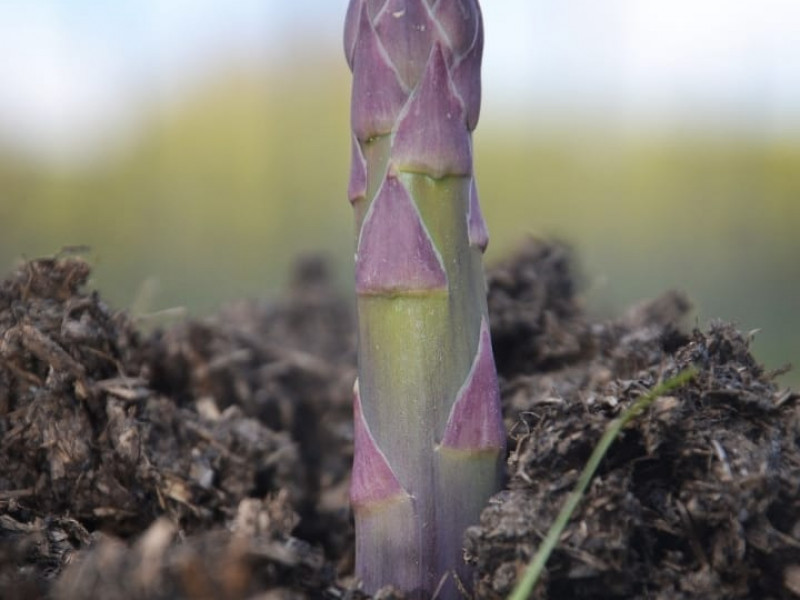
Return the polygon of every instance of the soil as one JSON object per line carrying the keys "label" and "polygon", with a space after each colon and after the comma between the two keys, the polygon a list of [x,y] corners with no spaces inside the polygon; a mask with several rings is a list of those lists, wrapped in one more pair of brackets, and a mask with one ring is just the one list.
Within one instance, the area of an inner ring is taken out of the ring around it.
{"label": "soil", "polygon": [[[299,262],[293,283],[279,303],[238,302],[208,318],[188,320],[148,334],[134,319],[107,306],[96,292],[86,290],[90,267],[80,258],[69,254],[25,263],[0,285],[0,598],[9,599],[352,599],[363,598],[353,577],[353,528],[347,500],[348,473],[352,457],[351,393],[355,372],[355,324],[349,301],[334,291],[325,261],[313,257]],[[488,272],[491,323],[510,444],[507,484],[465,536],[465,559],[476,565],[475,598],[504,598],[537,548],[608,423],[660,381],[693,364],[699,370],[695,378],[631,423],[612,447],[550,560],[535,598],[800,598],[800,395],[780,388],[748,352],[749,337],[720,321],[702,331],[683,328],[690,306],[686,297],[673,291],[609,320],[590,319],[581,304],[570,250],[558,244],[529,240],[514,257]],[[402,597],[389,589],[381,597]]]}

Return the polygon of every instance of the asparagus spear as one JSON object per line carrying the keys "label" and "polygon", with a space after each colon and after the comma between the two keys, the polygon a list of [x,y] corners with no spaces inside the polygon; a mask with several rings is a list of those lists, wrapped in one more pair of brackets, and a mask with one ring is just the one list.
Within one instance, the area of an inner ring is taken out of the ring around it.
{"label": "asparagus spear", "polygon": [[344,42],[346,58],[353,73],[351,118],[352,160],[348,195],[354,209],[357,234],[355,280],[359,321],[359,375],[355,395],[355,451],[351,495],[356,524],[356,569],[368,593],[390,583],[414,597],[457,597],[456,577],[469,589],[469,575],[460,553],[464,529],[477,521],[481,509],[500,484],[506,437],[501,415],[497,378],[489,335],[482,256],[488,241],[473,174],[471,133],[477,124],[480,107],[480,67],[483,44],[482,18],[477,0],[351,0],[346,16]]}

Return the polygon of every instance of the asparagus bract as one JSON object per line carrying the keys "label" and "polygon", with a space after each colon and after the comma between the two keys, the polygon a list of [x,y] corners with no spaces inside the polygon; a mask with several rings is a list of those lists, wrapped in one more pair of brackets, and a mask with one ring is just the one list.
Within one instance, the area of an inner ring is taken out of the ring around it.
{"label": "asparagus bract", "polygon": [[355,452],[351,492],[356,524],[356,569],[368,593],[391,583],[413,597],[457,597],[457,579],[469,589],[472,581],[460,555],[464,528],[476,522],[487,498],[499,488],[506,439],[488,325],[482,255],[488,242],[473,173],[471,135],[480,113],[480,66],[483,43],[482,19],[477,0],[351,0],[346,17],[344,41],[346,58],[353,73],[351,118],[352,158],[348,196],[354,208],[356,224],[356,286],[359,321],[359,375],[355,395]]}

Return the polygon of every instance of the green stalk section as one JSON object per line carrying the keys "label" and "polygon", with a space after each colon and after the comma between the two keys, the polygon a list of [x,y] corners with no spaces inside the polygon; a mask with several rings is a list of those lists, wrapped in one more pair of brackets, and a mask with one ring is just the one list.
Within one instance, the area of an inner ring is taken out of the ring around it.
{"label": "green stalk section", "polygon": [[505,445],[505,433],[489,333],[482,256],[487,240],[473,175],[471,132],[477,123],[480,101],[480,65],[483,37],[480,11],[476,0],[351,0],[345,26],[345,52],[353,73],[352,112],[352,167],[348,194],[354,209],[356,225],[356,286],[359,321],[359,378],[355,401],[355,452],[351,496],[356,522],[356,570],[368,593],[391,583],[413,597],[457,598],[456,576],[468,590],[471,576],[460,557],[464,528],[476,522],[489,496],[499,488]]}

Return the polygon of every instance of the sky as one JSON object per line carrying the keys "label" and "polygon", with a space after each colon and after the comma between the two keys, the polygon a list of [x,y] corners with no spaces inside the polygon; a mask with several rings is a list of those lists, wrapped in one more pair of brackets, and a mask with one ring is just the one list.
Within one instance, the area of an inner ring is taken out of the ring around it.
{"label": "sky", "polygon": [[[800,131],[800,0],[483,0],[486,29],[483,120],[502,120],[507,114],[564,111],[646,121],[692,118],[712,125],[721,121],[772,135]],[[225,57],[254,58],[269,67],[313,48],[324,54],[340,52],[341,27],[347,0],[48,0],[0,0],[0,143],[39,152],[76,144],[124,123],[127,113],[153,96],[168,98]]]}

